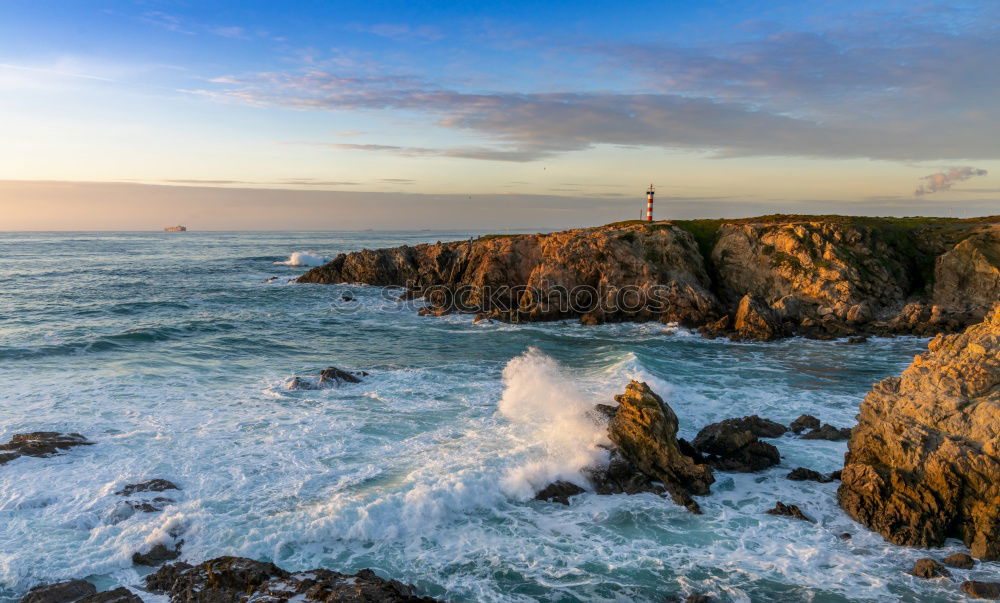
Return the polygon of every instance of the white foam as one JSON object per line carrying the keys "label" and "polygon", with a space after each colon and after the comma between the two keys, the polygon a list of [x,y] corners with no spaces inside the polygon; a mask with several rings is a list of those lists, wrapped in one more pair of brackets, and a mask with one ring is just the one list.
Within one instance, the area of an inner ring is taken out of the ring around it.
{"label": "white foam", "polygon": [[331,261],[331,258],[313,252],[303,251],[296,251],[291,254],[288,260],[284,261],[274,262],[278,265],[297,266],[306,266],[311,267],[320,266]]}
{"label": "white foam", "polygon": [[594,408],[595,401],[579,389],[556,361],[533,347],[525,353],[509,362],[503,372],[504,392],[499,404],[499,413],[522,429],[515,445],[525,450],[534,451],[529,461],[508,471],[501,485],[508,495],[525,500],[552,481],[564,480],[583,485],[587,483],[581,472],[583,468],[606,460],[606,451],[598,446],[609,442],[604,428],[586,414]]}

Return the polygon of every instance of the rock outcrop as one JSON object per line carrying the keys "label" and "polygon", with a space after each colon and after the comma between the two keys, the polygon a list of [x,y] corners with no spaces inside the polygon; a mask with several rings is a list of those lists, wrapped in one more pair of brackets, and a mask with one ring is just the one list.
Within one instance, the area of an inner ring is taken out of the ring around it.
{"label": "rock outcrop", "polygon": [[1000,600],[1000,583],[993,582],[971,581],[967,581],[962,583],[960,587],[963,593],[974,599],[996,600]]}
{"label": "rock outcrop", "polygon": [[36,587],[20,600],[20,603],[143,603],[142,599],[126,588],[122,587],[98,593],[96,587],[88,581],[82,580],[73,580],[71,581]]}
{"label": "rock outcrop", "polygon": [[709,290],[710,280],[695,239],[682,228],[668,223],[651,224],[625,224],[540,235],[491,236],[474,240],[363,251],[341,255],[325,266],[314,268],[298,279],[299,283],[335,283],[350,282],[408,287],[408,298],[424,297],[432,305],[426,314],[440,314],[455,311],[474,313],[511,322],[575,318],[587,315],[592,323],[628,320],[657,320],[695,325],[715,316],[717,301]]}
{"label": "rock outcrop", "polygon": [[433,602],[433,599],[416,595],[413,587],[394,580],[385,580],[367,568],[351,575],[324,569],[290,573],[273,564],[239,557],[220,557],[195,566],[180,562],[169,565],[146,577],[146,584],[151,592],[167,594],[172,603],[275,603],[292,600],[310,602],[353,601],[369,601],[383,603],[406,602]]}
{"label": "rock outcrop", "polygon": [[761,470],[780,463],[780,454],[776,447],[768,443],[759,441],[758,437],[777,438],[787,431],[786,427],[775,422],[754,415],[748,417],[728,419],[724,421],[708,425],[699,431],[692,443],[695,450],[704,456],[707,463],[717,469],[725,471],[750,472]]}
{"label": "rock outcrop", "polygon": [[814,520],[805,515],[797,505],[791,504],[786,504],[778,500],[772,509],[766,511],[766,514],[780,516],[785,516],[808,522],[814,522]]}
{"label": "rock outcrop", "polygon": [[21,456],[42,457],[52,456],[70,448],[78,446],[93,445],[85,437],[78,433],[71,433],[67,434],[56,432],[34,432],[23,434],[15,434],[8,444],[0,444],[0,465],[4,464]]}
{"label": "rock outcrop", "polygon": [[708,494],[710,486],[714,481],[711,470],[708,466],[700,464],[680,450],[677,438],[678,420],[672,409],[644,383],[633,381],[628,384],[624,393],[616,396],[619,406],[608,428],[609,437],[615,444],[623,457],[633,464],[644,474],[661,483],[674,501],[696,513],[700,513],[700,506],[691,496]]}
{"label": "rock outcrop", "polygon": [[839,503],[852,517],[896,544],[928,547],[942,545],[946,537],[960,538],[971,550],[973,556],[986,560],[1000,559],[1000,304],[980,323],[960,334],[936,337],[903,374],[877,383],[861,405],[858,424],[852,431],[838,495]]}
{"label": "rock outcrop", "polygon": [[767,216],[735,220],[701,220],[647,223],[635,221],[538,235],[493,235],[462,241],[361,251],[341,255],[324,266],[313,268],[297,280],[301,283],[358,283],[406,288],[405,299],[422,298],[430,304],[419,311],[426,316],[460,312],[512,322],[576,318],[589,325],[622,320],[676,322],[703,329],[707,336],[725,335],[740,339],[771,339],[795,333],[823,339],[874,334],[912,333],[923,335],[955,331],[980,319],[1000,292],[1000,217],[960,220],[925,218],[869,218],[834,216]]}

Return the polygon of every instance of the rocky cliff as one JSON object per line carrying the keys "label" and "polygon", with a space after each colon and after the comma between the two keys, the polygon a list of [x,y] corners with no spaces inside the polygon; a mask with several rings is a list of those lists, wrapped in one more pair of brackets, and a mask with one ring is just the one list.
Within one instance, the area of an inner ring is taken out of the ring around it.
{"label": "rocky cliff", "polygon": [[298,280],[303,283],[359,283],[407,287],[409,297],[423,297],[430,303],[426,313],[469,312],[512,322],[576,318],[588,324],[626,320],[674,322],[705,327],[707,333],[768,340],[795,333],[824,338],[867,332],[880,334],[953,332],[982,319],[992,302],[1000,299],[1000,217],[963,220],[936,218],[857,218],[838,216],[768,216],[748,219],[659,222],[626,222],[549,234],[488,236],[462,241],[362,251],[340,255],[327,265],[310,270]]}
{"label": "rocky cliff", "polygon": [[996,305],[984,321],[958,335],[938,336],[930,342],[927,354],[917,356],[912,364],[899,378],[893,377],[876,384],[861,406],[858,425],[853,429],[838,495],[840,505],[853,517],[895,544],[939,547],[949,536],[964,540],[974,556],[989,560],[1000,559],[1000,304]]}

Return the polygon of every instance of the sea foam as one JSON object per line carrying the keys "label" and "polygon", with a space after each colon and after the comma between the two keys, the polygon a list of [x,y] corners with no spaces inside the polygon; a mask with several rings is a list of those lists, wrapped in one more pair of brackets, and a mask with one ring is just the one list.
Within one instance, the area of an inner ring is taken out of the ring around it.
{"label": "sea foam", "polygon": [[332,260],[325,256],[313,252],[303,251],[297,251],[292,253],[287,260],[275,262],[276,265],[299,266],[306,266],[311,267],[320,266]]}
{"label": "sea foam", "polygon": [[597,424],[587,413],[593,410],[595,401],[577,387],[558,362],[533,347],[526,352],[511,360],[503,371],[504,392],[499,404],[500,414],[521,428],[522,436],[515,445],[534,451],[532,460],[508,471],[501,485],[507,494],[524,500],[552,481],[564,479],[585,487],[588,483],[582,474],[582,469],[606,460],[607,452],[599,446],[609,443],[605,428]]}

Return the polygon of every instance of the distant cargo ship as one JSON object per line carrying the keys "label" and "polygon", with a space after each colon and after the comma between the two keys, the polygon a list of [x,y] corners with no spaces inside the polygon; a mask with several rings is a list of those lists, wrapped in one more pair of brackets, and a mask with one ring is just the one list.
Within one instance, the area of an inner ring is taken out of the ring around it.
{"label": "distant cargo ship", "polygon": [[179,226],[172,226],[164,228],[165,233],[166,232],[184,232],[188,229],[184,226],[177,225]]}

